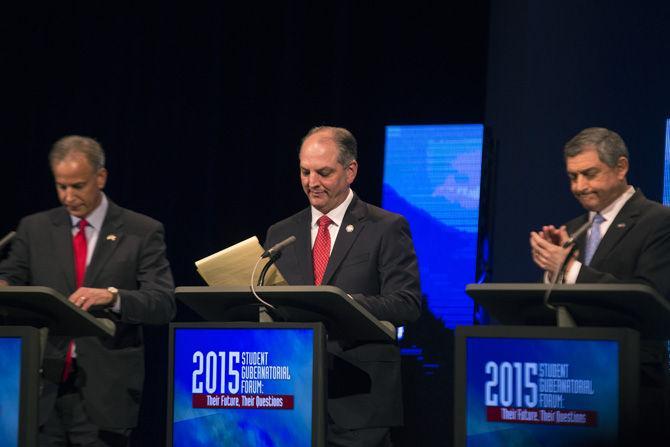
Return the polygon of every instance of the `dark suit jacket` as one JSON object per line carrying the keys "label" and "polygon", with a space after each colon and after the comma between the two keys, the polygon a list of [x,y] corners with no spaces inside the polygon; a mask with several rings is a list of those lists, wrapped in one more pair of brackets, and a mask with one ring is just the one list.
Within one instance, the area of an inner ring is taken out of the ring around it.
{"label": "dark suit jacket", "polygon": [[[118,287],[121,298],[121,314],[106,310],[101,312],[116,323],[116,335],[110,339],[86,337],[76,339],[78,366],[86,377],[82,390],[86,411],[93,422],[101,428],[130,428],[136,426],[144,378],[144,352],[141,324],[165,324],[173,318],[175,311],[173,279],[166,256],[163,225],[150,218],[120,207],[109,201],[109,207],[99,235],[94,253],[85,274],[84,286],[97,288]],[[11,285],[30,285],[51,287],[67,297],[75,291],[75,278],[70,217],[63,206],[23,218],[20,223],[8,258],[0,264],[0,279],[4,279]],[[54,405],[58,384],[45,378],[40,404],[40,423],[44,423]],[[64,337],[50,337],[45,355],[45,359],[64,359],[67,341]]]}
{"label": "dark suit jacket", "polygon": [[[589,266],[582,266],[577,279],[577,283],[639,283],[651,286],[666,298],[670,298],[670,210],[658,203],[649,200],[638,190],[622,208],[600,242]],[[570,234],[588,220],[588,213],[571,221],[566,226]],[[577,240],[581,262],[585,251],[586,234]]]}
{"label": "dark suit jacket", "polygon": [[[321,284],[337,286],[351,295],[377,318],[399,325],[416,320],[420,314],[421,296],[417,261],[407,221],[401,216],[368,204],[354,196],[341,225]],[[329,352],[335,356],[335,368],[329,379],[329,414],[337,425],[349,429],[393,426],[402,424],[402,409],[400,375],[400,357],[398,347],[392,344],[369,344],[352,346],[342,343],[329,343]],[[292,235],[297,238],[296,242],[284,250],[277,264],[280,271],[290,285],[310,285],[314,283],[311,248],[311,208],[306,209],[272,226],[268,229],[265,246],[269,247]],[[354,229],[350,232],[345,231],[348,226]],[[365,373],[357,376],[356,371]]]}
{"label": "dark suit jacket", "polygon": [[[649,200],[638,190],[626,203],[615,218],[600,243],[589,266],[582,266],[577,279],[577,283],[639,283],[651,286],[667,299],[670,299],[670,210],[658,203]],[[643,440],[647,433],[658,433],[667,421],[667,415],[664,411],[668,390],[667,346],[664,340],[640,340],[640,380],[639,411],[646,416],[640,419],[641,424],[640,431]],[[571,221],[567,224],[568,232],[572,232],[579,226],[587,221],[588,214]],[[586,242],[586,235],[576,241],[582,258]],[[642,440],[641,445],[649,444]],[[660,439],[653,434],[654,439]]]}

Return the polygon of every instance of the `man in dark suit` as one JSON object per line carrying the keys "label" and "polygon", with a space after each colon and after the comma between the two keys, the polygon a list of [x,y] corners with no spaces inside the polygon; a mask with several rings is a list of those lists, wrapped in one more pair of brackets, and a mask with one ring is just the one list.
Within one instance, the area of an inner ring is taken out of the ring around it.
{"label": "man in dark suit", "polygon": [[[379,319],[399,325],[416,320],[419,316],[421,299],[417,261],[407,221],[403,217],[363,202],[349,189],[357,174],[357,144],[352,134],[344,128],[318,127],[311,130],[303,139],[299,154],[301,183],[310,203],[310,207],[270,227],[264,244],[268,247],[293,235],[298,240],[285,250],[278,262],[279,269],[290,285],[331,285],[339,287]],[[334,446],[391,446],[389,427],[402,424],[402,411],[399,349],[393,344],[354,344],[341,341],[330,341],[328,347],[334,365],[329,375],[328,426],[328,444]]]}
{"label": "man in dark suit", "polygon": [[94,139],[78,136],[69,136],[56,141],[50,153],[49,158],[61,207],[29,216],[21,221],[8,258],[0,264],[0,285],[30,285],[51,287],[65,296],[76,306],[113,320],[116,327],[114,338],[84,337],[69,341],[63,337],[50,337],[46,349],[39,411],[40,445],[128,445],[131,428],[136,426],[144,379],[142,324],[165,324],[173,318],[175,311],[173,279],[166,256],[163,225],[150,218],[120,207],[109,200],[102,191],[107,179],[103,149]]}
{"label": "man in dark suit", "polygon": [[[617,133],[603,128],[589,128],[580,132],[564,146],[564,155],[572,192],[588,213],[572,220],[562,227],[546,226],[539,232],[530,232],[530,243],[534,262],[553,279],[571,249],[561,246],[575,230],[588,221],[593,222],[589,232],[578,239],[576,255],[568,261],[564,281],[568,283],[637,283],[649,285],[666,298],[670,298],[670,209],[645,198],[642,192],[628,185],[626,177],[629,167],[629,156],[625,143]],[[641,402],[648,410],[642,420],[644,433],[651,436],[661,435],[664,424],[663,415],[668,413],[667,405],[668,383],[667,352],[661,341],[645,341],[641,348]]]}
{"label": "man in dark suit", "polygon": [[[530,237],[533,259],[538,266],[553,275],[561,265],[569,250],[560,247],[560,243],[568,239],[568,235],[587,221],[594,221],[591,231],[577,240],[578,253],[568,264],[565,277],[566,283],[642,283],[653,287],[664,297],[670,297],[670,210],[658,203],[647,200],[641,192],[628,185],[626,177],[629,168],[628,151],[619,134],[603,128],[589,128],[582,131],[567,143],[564,149],[567,170],[572,192],[588,213],[572,220],[562,227],[544,226],[541,232],[532,232]],[[595,229],[599,234],[599,241],[592,241],[590,250],[587,245]]]}

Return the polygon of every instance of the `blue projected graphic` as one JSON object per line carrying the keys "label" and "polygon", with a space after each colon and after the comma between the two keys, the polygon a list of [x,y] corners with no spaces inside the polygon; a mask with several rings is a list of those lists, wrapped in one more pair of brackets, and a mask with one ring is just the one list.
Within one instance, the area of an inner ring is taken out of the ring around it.
{"label": "blue projected graphic", "polygon": [[665,152],[664,171],[663,200],[663,204],[670,207],[670,119],[668,119],[666,125]]}
{"label": "blue projected graphic", "polygon": [[5,446],[17,446],[19,434],[20,390],[21,348],[22,338],[3,338],[0,338],[0,371],[2,371],[0,378],[0,445]]}
{"label": "blue projected graphic", "polygon": [[478,230],[480,184],[483,137],[483,125],[479,124],[464,125],[435,125],[387,126],[382,206],[386,209],[404,215],[410,223],[419,263],[422,288],[432,312],[444,321],[447,327],[452,328],[458,325],[471,325],[473,318],[473,301],[464,293],[465,285],[475,280]]}

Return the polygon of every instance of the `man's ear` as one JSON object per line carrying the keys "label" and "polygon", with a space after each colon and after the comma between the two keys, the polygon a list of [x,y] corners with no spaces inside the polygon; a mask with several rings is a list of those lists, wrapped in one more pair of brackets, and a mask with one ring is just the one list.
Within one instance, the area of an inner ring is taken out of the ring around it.
{"label": "man's ear", "polygon": [[96,183],[97,187],[101,190],[105,188],[108,172],[105,168],[100,168],[96,174]]}
{"label": "man's ear", "polygon": [[618,176],[619,180],[623,180],[626,176],[629,169],[629,162],[627,157],[621,156],[618,160],[616,166],[617,174],[617,178]]}
{"label": "man's ear", "polygon": [[349,184],[353,183],[354,180],[357,174],[358,164],[356,160],[354,160],[345,168],[346,172],[346,177],[348,185]]}

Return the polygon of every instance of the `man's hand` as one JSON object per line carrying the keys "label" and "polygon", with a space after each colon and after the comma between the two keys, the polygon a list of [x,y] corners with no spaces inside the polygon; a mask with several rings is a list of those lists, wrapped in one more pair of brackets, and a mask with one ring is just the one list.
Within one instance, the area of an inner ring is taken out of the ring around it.
{"label": "man's hand", "polygon": [[106,289],[81,287],[69,297],[69,301],[83,310],[87,312],[91,306],[112,306],[114,297],[112,293]]}
{"label": "man's hand", "polygon": [[8,282],[4,280],[0,280],[0,287],[4,287],[9,286]]}
{"label": "man's hand", "polygon": [[571,247],[562,248],[562,244],[569,239],[566,229],[564,226],[557,229],[553,226],[544,226],[540,232],[530,232],[530,242],[532,257],[536,265],[548,272],[552,278],[557,274],[566,257],[570,253]]}
{"label": "man's hand", "polygon": [[547,226],[543,226],[541,232],[539,232],[544,239],[556,245],[562,245],[569,237],[566,230],[565,226],[561,226],[561,227],[557,229],[552,225]]}

